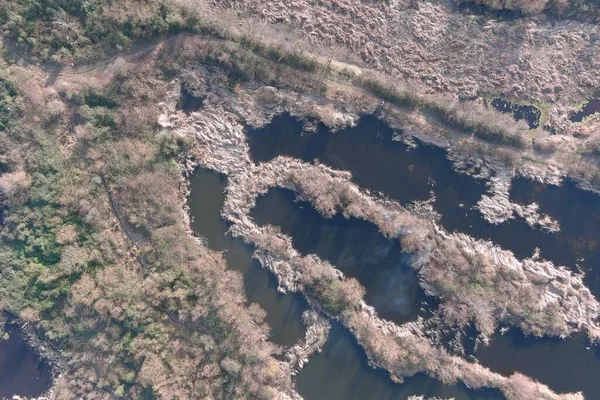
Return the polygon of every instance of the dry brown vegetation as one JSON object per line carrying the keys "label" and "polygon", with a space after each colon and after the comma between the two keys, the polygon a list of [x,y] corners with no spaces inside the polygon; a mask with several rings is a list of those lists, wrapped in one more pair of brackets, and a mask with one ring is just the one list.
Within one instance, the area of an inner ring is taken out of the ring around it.
{"label": "dry brown vegetation", "polygon": [[[414,119],[429,117],[491,142],[526,148],[530,142],[515,123],[473,103],[459,103],[455,97],[501,92],[526,100],[572,102],[598,83],[594,59],[582,38],[587,25],[540,25],[528,31],[520,20],[513,25],[451,14],[443,2],[386,2],[246,1],[215,1],[219,5],[272,22],[287,32],[292,25],[311,43],[333,47],[335,56],[360,51],[361,62],[380,72],[369,74],[355,73],[356,67],[337,70],[312,54],[276,44],[268,37],[282,39],[271,26],[240,19],[204,2],[176,2],[176,10],[161,1],[119,3],[85,2],[97,11],[80,16],[79,3],[53,2],[0,2],[0,23],[6,36],[41,59],[62,62],[96,57],[99,50],[130,46],[130,40],[189,28],[232,41],[200,40],[181,36],[164,43],[146,57],[139,55],[133,66],[84,72],[70,71],[49,77],[38,70],[2,65],[0,93],[1,167],[0,188],[7,211],[1,233],[0,308],[33,325],[44,342],[60,353],[65,373],[55,386],[55,398],[103,398],[108,396],[138,398],[274,398],[293,394],[288,365],[274,359],[280,350],[267,341],[264,314],[246,306],[240,275],[227,270],[223,259],[191,237],[181,207],[180,156],[189,150],[195,137],[203,146],[194,148],[197,158],[206,165],[229,174],[244,174],[250,168],[241,123],[263,121],[280,109],[319,110],[315,103],[328,101],[314,94],[349,93],[366,97],[348,106],[360,111],[373,103],[373,96],[415,112]],[[584,328],[594,338],[597,307],[578,277],[536,260],[517,261],[508,253],[461,235],[448,235],[390,203],[362,203],[344,174],[327,171],[337,181],[324,192],[312,175],[276,176],[282,182],[250,181],[245,189],[259,193],[275,183],[299,190],[326,214],[342,211],[376,223],[389,237],[402,236],[404,246],[419,256],[415,263],[430,293],[445,298],[443,313],[457,325],[473,321],[488,335],[501,319],[534,334],[566,335]],[[258,256],[279,278],[283,288],[303,291],[321,310],[340,319],[354,331],[372,359],[398,379],[423,370],[448,383],[460,379],[473,387],[498,386],[510,399],[560,398],[549,390],[518,373],[507,379],[433,348],[415,325],[400,329],[377,318],[363,301],[364,288],[315,257],[301,258],[292,251],[290,241],[273,230],[255,230],[246,216],[251,203],[236,202],[235,191],[225,209],[236,224],[232,231],[259,246]],[[182,122],[179,114],[164,116],[161,102],[171,96],[167,79],[180,76],[202,77],[195,89],[207,97],[205,110]],[[512,163],[515,152],[470,139],[462,142],[467,151],[504,154]],[[254,85],[273,84],[287,91],[248,89]],[[398,78],[416,81],[410,85],[394,84]],[[272,164],[278,173],[288,170]]]}
{"label": "dry brown vegetation", "polygon": [[[120,397],[135,398],[273,398],[291,391],[290,373],[286,365],[272,357],[281,350],[267,341],[268,331],[263,315],[247,308],[241,275],[227,269],[223,257],[209,250],[191,236],[180,205],[181,173],[177,158],[186,147],[185,140],[156,134],[157,106],[167,86],[156,73],[158,67],[148,58],[134,70],[119,72],[107,87],[74,88],[68,75],[60,78],[53,87],[43,88],[41,74],[24,79],[28,70],[15,66],[7,70],[7,77],[21,93],[16,101],[22,116],[17,125],[9,125],[0,139],[4,165],[9,169],[0,178],[3,202],[8,209],[2,230],[0,302],[2,309],[34,326],[45,344],[57,351],[63,374],[55,384],[53,396],[59,399]],[[135,117],[122,124],[129,114]]]}

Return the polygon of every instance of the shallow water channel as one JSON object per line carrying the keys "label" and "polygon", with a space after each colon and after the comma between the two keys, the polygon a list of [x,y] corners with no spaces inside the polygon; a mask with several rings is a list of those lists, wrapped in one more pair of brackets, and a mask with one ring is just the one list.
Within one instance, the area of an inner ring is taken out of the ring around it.
{"label": "shallow water channel", "polygon": [[386,372],[380,369],[369,368],[366,356],[362,348],[348,330],[339,323],[334,322],[327,342],[322,352],[311,356],[309,361],[297,376],[297,390],[307,400],[360,400],[371,399],[376,400],[391,399],[398,400],[405,399],[411,395],[423,395],[427,397],[453,398],[457,400],[499,400],[505,397],[496,389],[472,390],[461,383],[453,386],[445,385],[440,382],[425,375],[421,374],[405,379],[402,384],[395,384]]}
{"label": "shallow water channel", "polygon": [[[556,263],[586,271],[586,283],[597,297],[600,293],[600,252],[596,244],[600,235],[600,197],[577,188],[573,182],[567,181],[560,187],[538,184],[523,178],[514,179],[510,200],[524,204],[538,202],[541,211],[557,219],[561,225],[561,233],[550,233],[531,228],[519,218],[497,225],[489,224],[474,207],[486,190],[486,181],[455,172],[443,149],[418,143],[415,147],[394,139],[395,132],[373,116],[362,117],[356,127],[330,133],[321,125],[312,133],[303,132],[303,123],[286,114],[275,118],[271,124],[259,130],[248,129],[248,138],[251,154],[255,162],[267,161],[279,155],[287,155],[307,161],[317,160],[332,167],[351,172],[355,183],[366,189],[381,193],[406,205],[412,201],[429,199],[431,191],[435,196],[434,208],[441,216],[440,222],[447,230],[463,232],[478,238],[489,239],[521,258],[530,256],[536,247],[541,249],[541,256]],[[276,188],[260,199],[252,215],[258,223],[269,223],[280,226],[283,232],[291,236],[295,247],[302,253],[316,253],[350,276],[356,277],[367,288],[367,299],[383,317],[400,323],[414,317],[419,311],[423,298],[407,268],[400,249],[393,243],[388,251],[376,229],[366,222],[338,217],[324,219],[306,203],[294,202],[293,194]],[[511,331],[508,335],[495,337],[490,347],[476,351],[475,356],[494,371],[506,374],[519,371],[536,378],[558,392],[583,391],[588,399],[600,398],[600,385],[596,384],[600,367],[600,352],[596,345],[590,348],[584,339],[577,337],[566,340],[528,338],[517,331]],[[314,364],[324,363],[323,370],[335,369],[335,362],[325,354],[312,357],[319,362],[307,366],[299,377],[300,388],[305,375],[317,368]],[[473,393],[456,396],[461,399],[470,399]],[[329,343],[329,353],[338,345]],[[336,388],[338,394],[346,389]]]}
{"label": "shallow water channel", "polygon": [[308,306],[300,294],[284,295],[278,292],[276,277],[267,270],[262,268],[259,262],[252,258],[253,248],[241,240],[226,234],[229,225],[221,218],[221,209],[224,202],[227,177],[205,169],[198,169],[191,178],[189,204],[193,231],[206,240],[210,248],[224,253],[228,267],[239,271],[243,274],[246,295],[249,302],[258,304],[267,312],[266,321],[271,329],[271,341],[277,345],[291,346],[304,337],[305,329],[301,321],[301,316]]}
{"label": "shallow water channel", "polygon": [[0,399],[5,398],[11,398],[15,395],[36,397],[41,395],[49,389],[52,383],[52,373],[49,364],[39,357],[33,349],[27,345],[20,335],[17,327],[13,325],[7,325],[6,330],[9,334],[8,340],[0,340]]}

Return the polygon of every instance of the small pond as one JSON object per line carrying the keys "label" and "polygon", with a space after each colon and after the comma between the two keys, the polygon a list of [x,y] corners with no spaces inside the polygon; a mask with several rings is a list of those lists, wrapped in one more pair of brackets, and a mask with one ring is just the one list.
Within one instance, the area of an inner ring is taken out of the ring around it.
{"label": "small pond", "polygon": [[8,340],[0,340],[0,398],[11,398],[15,395],[35,397],[44,394],[52,386],[52,373],[50,365],[44,360],[40,358],[37,354],[25,341],[21,336],[18,327],[14,325],[7,325],[5,328],[9,335]]}
{"label": "small pond", "polygon": [[491,102],[492,107],[496,110],[505,113],[511,113],[515,120],[524,120],[527,122],[530,129],[534,129],[539,127],[541,115],[541,110],[534,106],[530,105],[524,105],[513,103],[501,98],[494,98]]}
{"label": "small pond", "polygon": [[581,110],[572,115],[569,119],[573,122],[582,122],[584,118],[585,118],[600,111],[600,99],[591,99],[583,106]]}

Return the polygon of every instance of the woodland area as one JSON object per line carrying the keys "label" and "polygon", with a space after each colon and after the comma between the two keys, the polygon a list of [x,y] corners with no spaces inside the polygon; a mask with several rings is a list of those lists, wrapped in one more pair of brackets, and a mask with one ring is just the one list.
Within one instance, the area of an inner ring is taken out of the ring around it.
{"label": "woodland area", "polygon": [[[169,79],[159,62],[114,74],[106,84],[84,85],[60,78],[54,86],[45,85],[41,75],[18,65],[0,64],[1,167],[0,186],[4,211],[0,248],[0,308],[17,320],[35,327],[38,336],[55,351],[54,358],[62,375],[53,388],[54,398],[103,398],[107,395],[131,398],[269,398],[290,388],[289,373],[272,357],[280,350],[266,340],[268,329],[263,323],[264,312],[254,306],[247,307],[240,275],[228,270],[221,255],[211,252],[190,235],[181,210],[179,155],[187,149],[186,139],[157,135],[157,108]],[[9,31],[6,51],[17,36],[32,33],[37,40],[26,43],[34,56],[59,63],[92,54],[94,59],[107,41],[148,36],[169,30],[164,24],[141,21],[142,28],[112,29],[106,22],[135,2],[96,8],[86,2],[19,2],[2,5],[5,31]],[[66,18],[65,9],[75,13],[86,10],[85,29],[74,19],[81,40],[67,48],[60,43],[64,32],[56,15]],[[154,18],[162,4],[142,2]],[[132,14],[144,17],[137,7],[130,8]]]}

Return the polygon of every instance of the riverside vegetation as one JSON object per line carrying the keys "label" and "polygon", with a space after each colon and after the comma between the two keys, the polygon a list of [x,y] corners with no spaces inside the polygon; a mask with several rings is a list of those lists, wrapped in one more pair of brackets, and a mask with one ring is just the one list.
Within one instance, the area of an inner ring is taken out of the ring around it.
{"label": "riverside vegetation", "polygon": [[[264,312],[255,305],[247,305],[241,275],[228,269],[223,257],[192,236],[183,208],[186,185],[182,178],[184,158],[202,151],[195,136],[170,129],[183,117],[175,111],[164,121],[165,98],[171,100],[173,79],[179,79],[190,92],[205,99],[206,107],[233,99],[238,108],[227,112],[234,121],[202,120],[192,122],[231,125],[264,122],[273,114],[294,104],[297,115],[315,116],[333,125],[349,122],[340,105],[355,113],[372,111],[382,100],[392,104],[386,112],[409,126],[462,132],[460,146],[515,162],[515,155],[531,149],[533,141],[522,125],[477,103],[460,103],[453,92],[435,94],[430,83],[401,85],[377,70],[363,71],[300,50],[274,43],[249,28],[255,20],[238,19],[237,12],[252,12],[252,3],[161,1],[90,1],[0,0],[0,21],[4,42],[0,73],[0,189],[3,208],[0,253],[0,308],[13,320],[31,327],[47,349],[45,356],[53,360],[57,370],[51,398],[295,398],[290,365],[281,360],[282,349],[269,342]],[[316,263],[313,275],[299,279],[301,288],[317,309],[341,319],[358,337],[375,363],[389,370],[396,380],[422,370],[450,383],[459,379],[475,387],[498,387],[511,399],[533,399],[537,392],[550,400],[561,397],[520,374],[506,378],[447,354],[422,337],[418,326],[387,328],[363,303],[363,288],[353,279],[340,279],[333,266]],[[565,284],[565,307],[573,319],[568,321],[527,309],[509,321],[529,332],[566,335],[577,327],[595,336],[586,290],[572,289],[575,279]],[[496,308],[477,316],[468,307],[471,300],[481,301],[476,293],[467,293],[459,279],[455,287],[434,276],[430,288],[431,294],[451,293],[450,305],[460,304],[459,314],[445,313],[460,322],[475,321],[486,334],[493,330],[501,312]],[[428,231],[426,237],[407,235],[404,243],[418,254],[420,247],[441,240],[433,261],[449,250],[460,255],[458,267],[475,273],[464,251]],[[70,64],[101,60],[126,48],[133,54],[72,69]],[[272,254],[288,245],[282,237],[277,243],[263,242],[263,249],[279,244]],[[154,44],[146,41],[187,31]],[[494,264],[486,272],[500,280]],[[345,196],[340,195],[331,206],[336,209]],[[552,302],[548,312],[563,310]],[[222,170],[232,174],[235,162]],[[386,335],[388,328],[401,336]],[[272,26],[259,25],[269,33]],[[466,247],[470,239],[459,238]],[[431,358],[417,357],[425,351]]]}

